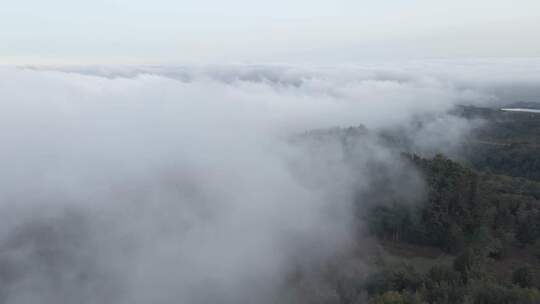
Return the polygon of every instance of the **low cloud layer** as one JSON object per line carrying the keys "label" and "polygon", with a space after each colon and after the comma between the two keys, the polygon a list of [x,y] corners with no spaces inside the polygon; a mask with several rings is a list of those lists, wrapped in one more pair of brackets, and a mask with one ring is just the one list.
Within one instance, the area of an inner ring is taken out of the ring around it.
{"label": "low cloud layer", "polygon": [[[539,77],[536,61],[531,62],[529,71],[522,62],[418,63],[397,67],[315,68],[280,66],[140,67],[0,68],[0,132],[1,152],[0,231],[0,298],[5,303],[266,303],[280,302],[287,275],[295,268],[317,263],[349,248],[358,239],[351,205],[368,199],[378,173],[396,177],[387,186],[404,195],[420,195],[422,184],[415,172],[396,158],[396,153],[373,135],[357,137],[349,144],[323,136],[319,141],[299,142],[291,138],[310,130],[363,125],[373,131],[403,129],[415,149],[422,151],[452,151],[476,123],[446,114],[456,103],[503,103],[509,96],[538,97],[532,83]],[[492,71],[504,68],[508,75],[493,75]],[[508,92],[514,86],[522,90]]]}

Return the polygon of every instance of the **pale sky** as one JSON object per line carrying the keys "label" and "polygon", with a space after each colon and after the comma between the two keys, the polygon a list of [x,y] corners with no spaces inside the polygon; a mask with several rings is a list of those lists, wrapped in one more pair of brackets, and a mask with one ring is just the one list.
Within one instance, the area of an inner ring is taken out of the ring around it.
{"label": "pale sky", "polygon": [[540,57],[540,0],[371,0],[271,0],[263,1],[251,0],[52,0],[0,0],[0,64],[62,64],[135,63],[140,64],[262,62],[342,63],[376,59],[458,58],[466,57]]}

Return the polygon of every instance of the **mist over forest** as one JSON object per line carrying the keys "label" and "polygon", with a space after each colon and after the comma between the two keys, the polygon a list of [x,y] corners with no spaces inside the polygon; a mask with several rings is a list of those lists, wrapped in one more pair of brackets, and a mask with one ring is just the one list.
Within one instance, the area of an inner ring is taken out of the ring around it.
{"label": "mist over forest", "polygon": [[210,304],[267,303],[540,303],[540,266],[540,114],[504,111],[500,108],[540,108],[540,59],[458,59],[347,66],[268,65],[44,66],[0,67],[0,262],[0,303],[15,304],[42,303]]}

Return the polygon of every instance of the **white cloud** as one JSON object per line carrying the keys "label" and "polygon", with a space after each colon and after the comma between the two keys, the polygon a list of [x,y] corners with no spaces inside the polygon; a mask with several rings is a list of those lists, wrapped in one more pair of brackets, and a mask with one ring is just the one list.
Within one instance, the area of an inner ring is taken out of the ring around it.
{"label": "white cloud", "polygon": [[[5,280],[6,303],[57,302],[102,303],[216,303],[262,302],[272,297],[292,263],[320,260],[344,248],[351,238],[351,203],[370,184],[372,163],[392,172],[408,171],[392,152],[373,139],[363,139],[346,152],[338,140],[308,146],[290,144],[290,136],[312,129],[363,124],[373,129],[405,126],[417,116],[436,114],[442,118],[428,125],[438,130],[419,130],[417,143],[422,149],[457,141],[468,129],[464,120],[445,118],[444,113],[456,103],[497,100],[497,88],[520,80],[525,87],[538,76],[536,70],[529,71],[518,62],[504,63],[508,77],[493,76],[491,65],[475,62],[466,67],[442,63],[395,67],[327,68],[304,68],[289,66],[119,67],[62,68],[63,71],[9,68],[0,68],[0,144],[1,219],[0,260],[17,267],[22,276]],[[52,242],[30,244],[37,230]],[[99,284],[104,277],[111,282],[107,287]],[[456,132],[437,132],[446,127]],[[43,256],[35,252],[42,250],[50,253]],[[68,262],[56,263],[58,256]],[[464,68],[472,72],[463,77]],[[352,153],[352,163],[345,153]]]}

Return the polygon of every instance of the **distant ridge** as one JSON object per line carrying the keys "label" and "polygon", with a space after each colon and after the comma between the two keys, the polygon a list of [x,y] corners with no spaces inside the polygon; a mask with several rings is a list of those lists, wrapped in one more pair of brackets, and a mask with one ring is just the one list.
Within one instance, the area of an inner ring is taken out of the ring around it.
{"label": "distant ridge", "polygon": [[517,102],[510,104],[505,105],[500,108],[504,109],[531,109],[540,110],[540,102],[535,102],[519,101],[521,102]]}

